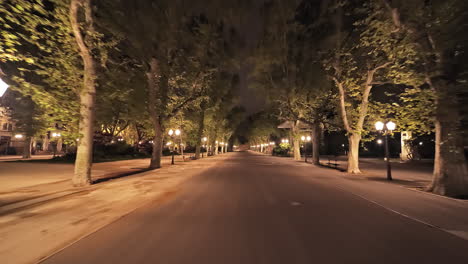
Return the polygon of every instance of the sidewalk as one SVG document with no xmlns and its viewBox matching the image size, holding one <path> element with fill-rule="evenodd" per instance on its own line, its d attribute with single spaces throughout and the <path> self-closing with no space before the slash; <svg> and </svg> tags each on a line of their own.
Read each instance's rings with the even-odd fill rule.
<svg viewBox="0 0 468 264">
<path fill-rule="evenodd" d="M 429 160 L 425 160 L 406 162 L 402 162 L 398 159 L 391 159 L 392 177 L 395 181 L 402 183 L 406 182 L 407 186 L 419 187 L 428 185 L 432 179 L 433 161 Z M 386 179 L 386 164 L 383 158 L 360 158 L 359 166 L 362 172 L 364 177 L 368 177 L 371 179 Z M 335 168 L 342 171 L 346 171 L 347 165 L 347 156 L 337 156 L 339 157 L 330 156 L 331 165 L 328 165 L 329 160 L 327 156 L 322 156 L 320 159 L 321 164 Z M 337 163 L 336 166 L 332 163 Z"/>
<path fill-rule="evenodd" d="M 173 166 L 167 166 L 168 160 L 164 159 L 166 165 L 159 169 L 145 172 L 139 174 L 104 182 L 84 188 L 74 188 L 74 192 L 70 195 L 61 194 L 58 198 L 10 212 L 0 216 L 0 254 L 2 263 L 14 263 L 18 264 L 35 263 L 75 241 L 90 234 L 142 206 L 148 203 L 161 203 L 168 197 L 179 191 L 181 183 L 193 176 L 203 173 L 229 157 L 230 153 L 217 156 L 186 162 L 178 162 Z M 139 167 L 136 165 L 131 166 L 133 161 L 125 161 L 119 167 Z M 123 162 L 113 162 L 106 165 L 110 168 L 114 164 Z M 135 162 L 147 165 L 146 160 Z"/>
<path fill-rule="evenodd" d="M 421 161 L 401 163 L 397 160 L 392 160 L 392 167 L 393 181 L 386 181 L 386 166 L 384 160 L 362 158 L 359 163 L 363 174 L 350 174 L 323 166 L 318 167 L 299 161 L 300 168 L 304 170 L 320 170 L 323 174 L 318 177 L 307 177 L 307 180 L 334 188 L 339 188 L 385 209 L 428 226 L 442 230 L 464 239 L 468 241 L 468 200 L 455 199 L 423 191 L 423 187 L 427 186 L 432 181 L 432 163 L 427 161 Z M 338 157 L 338 168 L 346 169 L 346 157 Z M 329 158 L 321 158 L 321 163 L 326 164 Z"/>
<path fill-rule="evenodd" d="M 50 159 L 54 156 L 52 155 L 49 154 L 45 155 L 32 155 L 30 159 L 25 159 L 20 155 L 0 155 L 0 162 L 4 161 L 8 161 L 25 160 L 40 160 L 44 159 L 45 160 Z"/>
<path fill-rule="evenodd" d="M 0 163 L 0 216 L 19 209 L 71 194 L 80 191 L 71 185 L 71 178 L 73 174 L 74 164 L 69 164 L 45 163 L 34 161 L 36 162 L 4 162 Z M 149 163 L 149 159 L 136 159 L 134 160 L 128 160 L 98 163 L 93 164 L 92 174 L 93 180 L 98 182 L 143 172 L 148 170 Z M 163 157 L 162 162 L 162 166 L 170 166 L 171 157 Z M 181 156 L 176 156 L 175 164 L 183 162 Z"/>
</svg>

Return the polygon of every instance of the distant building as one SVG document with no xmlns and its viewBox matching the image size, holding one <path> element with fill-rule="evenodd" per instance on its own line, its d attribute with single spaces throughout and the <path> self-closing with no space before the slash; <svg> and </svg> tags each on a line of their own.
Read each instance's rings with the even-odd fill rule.
<svg viewBox="0 0 468 264">
<path fill-rule="evenodd" d="M 10 110 L 4 107 L 0 106 L 0 154 L 18 154 L 22 152 L 24 139 L 20 136 L 15 136 L 13 132 L 15 127 L 15 124 L 10 115 Z"/>
</svg>

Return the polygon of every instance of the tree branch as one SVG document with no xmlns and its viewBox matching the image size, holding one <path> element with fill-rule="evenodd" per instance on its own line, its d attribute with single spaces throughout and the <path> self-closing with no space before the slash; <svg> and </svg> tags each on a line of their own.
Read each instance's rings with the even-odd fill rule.
<svg viewBox="0 0 468 264">
<path fill-rule="evenodd" d="M 348 133 L 352 132 L 352 129 L 349 123 L 347 115 L 345 100 L 345 93 L 344 88 L 342 83 L 338 81 L 339 80 L 335 77 L 332 78 L 337 86 L 339 91 L 340 103 L 340 107 L 342 119 L 345 129 Z"/>
</svg>

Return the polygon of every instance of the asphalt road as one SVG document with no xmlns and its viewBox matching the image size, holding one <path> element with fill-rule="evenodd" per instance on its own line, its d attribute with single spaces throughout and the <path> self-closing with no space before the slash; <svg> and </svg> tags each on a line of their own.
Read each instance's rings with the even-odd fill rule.
<svg viewBox="0 0 468 264">
<path fill-rule="evenodd" d="M 344 263 L 439 263 L 468 263 L 468 241 L 392 212 L 342 190 L 320 182 L 320 178 L 326 177 L 328 170 L 284 159 L 262 156 L 244 152 L 233 154 L 218 166 L 185 182 L 179 191 L 162 203 L 158 202 L 142 207 L 131 214 L 72 245 L 42 263 L 80 264 L 109 263 L 118 264 L 122 263 L 203 264 L 227 264 Z"/>
</svg>

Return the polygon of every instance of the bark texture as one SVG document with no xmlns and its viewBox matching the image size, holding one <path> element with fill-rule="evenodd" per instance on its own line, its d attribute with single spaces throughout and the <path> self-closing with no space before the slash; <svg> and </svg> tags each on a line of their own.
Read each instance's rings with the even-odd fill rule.
<svg viewBox="0 0 468 264">
<path fill-rule="evenodd" d="M 32 140 L 31 136 L 26 136 L 24 141 L 22 157 L 26 159 L 32 158 L 31 157 L 31 150 Z"/>
<path fill-rule="evenodd" d="M 429 189 L 438 194 L 455 197 L 464 196 L 468 195 L 468 169 L 463 146 L 464 145 L 460 122 L 461 118 L 459 110 L 460 109 L 458 101 L 456 97 L 456 93 L 450 93 L 450 86 L 443 80 L 430 82 L 437 93 L 436 106 L 436 144 L 433 176 L 433 180 Z"/>
<path fill-rule="evenodd" d="M 320 123 L 316 122 L 312 125 L 311 142 L 312 140 L 312 163 L 315 165 L 319 165 L 320 163 L 320 144 L 321 132 L 321 128 Z"/>
<path fill-rule="evenodd" d="M 201 155 L 201 149 L 203 133 L 204 129 L 205 112 L 203 109 L 200 114 L 199 120 L 199 124 L 197 134 L 196 151 L 195 155 L 195 159 L 199 159 Z"/>
<path fill-rule="evenodd" d="M 293 141 L 293 154 L 294 160 L 301 160 L 300 145 L 299 130 L 298 126 L 299 120 L 296 120 L 293 125 L 291 129 L 291 134 Z"/>
<path fill-rule="evenodd" d="M 91 0 L 71 0 L 70 5 L 70 20 L 74 36 L 77 42 L 78 48 L 83 61 L 84 69 L 84 84 L 82 89 L 79 94 L 80 96 L 80 115 L 79 132 L 81 137 L 78 146 L 74 174 L 72 181 L 74 186 L 83 186 L 91 184 L 91 173 L 93 149 L 94 121 L 95 117 L 95 103 L 96 89 L 95 87 L 96 73 L 95 65 L 90 48 L 86 45 L 83 34 L 80 29 L 79 16 L 79 12 L 80 6 L 83 10 L 85 15 L 85 30 L 91 35 L 93 31 L 93 20 L 91 6 Z"/>
<path fill-rule="evenodd" d="M 154 133 L 152 152 L 149 168 L 154 169 L 161 167 L 161 163 L 163 139 L 163 135 L 164 131 L 161 118 L 157 108 L 158 102 L 158 79 L 160 72 L 159 62 L 155 57 L 150 60 L 149 70 L 147 74 L 149 105 L 148 107 L 150 115 Z"/>
<path fill-rule="evenodd" d="M 361 173 L 360 169 L 359 168 L 359 146 L 361 138 L 361 135 L 358 133 L 353 133 L 348 136 L 349 147 L 348 158 L 348 165 L 347 172 L 350 173 L 356 174 Z"/>
</svg>

